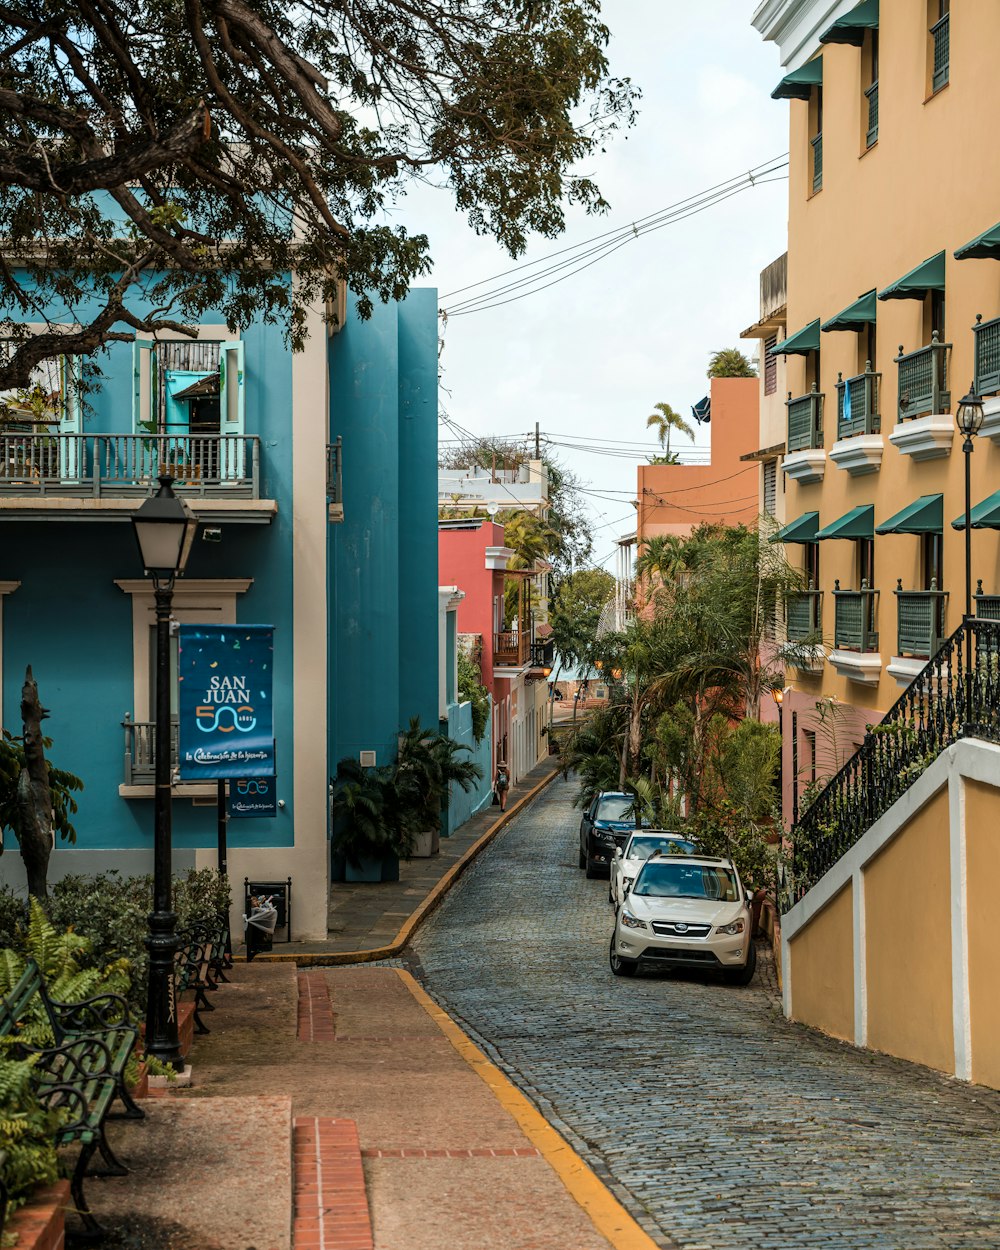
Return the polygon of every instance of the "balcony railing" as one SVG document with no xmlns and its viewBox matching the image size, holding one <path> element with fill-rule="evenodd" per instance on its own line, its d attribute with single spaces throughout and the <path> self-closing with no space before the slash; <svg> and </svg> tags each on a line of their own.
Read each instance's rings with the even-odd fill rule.
<svg viewBox="0 0 1000 1250">
<path fill-rule="evenodd" d="M 934 46 L 932 80 L 932 93 L 937 91 L 949 83 L 950 61 L 950 16 L 947 12 L 941 19 L 930 28 L 930 33 L 933 39 Z"/>
<path fill-rule="evenodd" d="M 812 189 L 814 193 L 822 189 L 823 181 L 823 161 L 822 132 L 811 138 L 813 168 Z"/>
<path fill-rule="evenodd" d="M 124 780 L 125 785 L 153 785 L 155 781 L 156 725 L 150 722 L 134 722 L 127 715 L 122 723 L 125 731 Z M 178 758 L 178 725 L 175 719 L 171 725 L 171 767 L 177 766 Z"/>
<path fill-rule="evenodd" d="M 822 592 L 811 587 L 809 590 L 793 594 L 786 600 L 786 631 L 787 639 L 792 642 L 811 641 L 817 639 L 821 631 Z"/>
<path fill-rule="evenodd" d="M 974 596 L 975 614 L 978 619 L 1000 621 L 1000 595 L 992 595 L 984 594 L 982 579 L 977 580 L 977 590 Z"/>
<path fill-rule="evenodd" d="M 876 603 L 879 592 L 869 588 L 863 580 L 860 591 L 842 590 L 838 579 L 835 583 L 835 624 L 834 645 L 839 650 L 848 650 L 863 653 L 879 651 L 879 640 L 876 628 Z"/>
<path fill-rule="evenodd" d="M 335 505 L 342 505 L 343 501 L 342 472 L 342 440 L 339 435 L 334 443 L 327 444 L 327 503 Z"/>
<path fill-rule="evenodd" d="M 951 348 L 951 343 L 939 343 L 938 332 L 934 330 L 931 344 L 908 354 L 904 354 L 902 344 L 895 360 L 898 367 L 898 417 L 900 421 L 925 415 L 947 413 L 950 409 L 950 393 L 947 389 L 947 354 Z"/>
<path fill-rule="evenodd" d="M 975 390 L 980 396 L 997 394 L 1000 390 L 1000 318 L 995 318 L 985 323 L 979 313 L 973 328 L 975 349 Z"/>
<path fill-rule="evenodd" d="M 0 433 L 0 495 L 44 495 L 65 497 L 144 496 L 156 492 L 158 476 L 168 473 L 174 477 L 176 493 L 195 496 L 259 498 L 259 438 L 252 436 L 220 435 L 50 434 Z"/>
<path fill-rule="evenodd" d="M 837 388 L 838 396 L 838 439 L 860 434 L 875 434 L 880 432 L 881 424 L 879 401 L 881 374 L 871 371 L 871 362 L 866 362 L 865 372 L 845 380 L 838 374 Z"/>
<path fill-rule="evenodd" d="M 530 644 L 530 662 L 533 667 L 540 667 L 551 666 L 554 661 L 555 644 L 553 640 L 536 640 Z"/>
<path fill-rule="evenodd" d="M 814 384 L 810 393 L 793 399 L 790 391 L 786 403 L 788 427 L 787 449 L 791 451 L 822 447 L 822 414 L 823 394 L 818 392 Z"/>
<path fill-rule="evenodd" d="M 494 634 L 494 666 L 499 667 L 519 667 L 527 665 L 531 659 L 531 643 L 530 632 L 508 631 L 501 631 Z"/>
<path fill-rule="evenodd" d="M 936 580 L 932 580 L 931 589 L 922 591 L 903 591 L 901 578 L 894 593 L 897 599 L 897 656 L 929 659 L 939 648 L 944 637 L 945 604 L 949 593 L 937 590 Z"/>
<path fill-rule="evenodd" d="M 878 141 L 879 105 L 878 80 L 864 91 L 868 102 L 868 119 L 866 133 L 866 147 L 870 148 Z"/>
</svg>

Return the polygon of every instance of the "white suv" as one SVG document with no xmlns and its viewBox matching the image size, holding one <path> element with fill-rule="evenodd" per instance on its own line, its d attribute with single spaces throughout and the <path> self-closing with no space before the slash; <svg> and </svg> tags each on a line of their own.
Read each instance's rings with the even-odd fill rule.
<svg viewBox="0 0 1000 1250">
<path fill-rule="evenodd" d="M 616 848 L 610 864 L 609 902 L 617 908 L 621 905 L 627 892 L 643 864 L 656 851 L 668 854 L 690 855 L 697 854 L 699 849 L 696 843 L 686 838 L 684 834 L 660 830 L 642 830 L 631 834 L 623 848 Z"/>
<path fill-rule="evenodd" d="M 610 947 L 610 967 L 616 976 L 633 976 L 641 962 L 646 966 L 684 967 L 723 971 L 731 982 L 746 986 L 752 979 L 756 965 L 756 953 L 751 934 L 750 902 L 736 869 L 730 860 L 700 855 L 680 856 L 654 852 L 643 864 L 618 911 Z"/>
</svg>

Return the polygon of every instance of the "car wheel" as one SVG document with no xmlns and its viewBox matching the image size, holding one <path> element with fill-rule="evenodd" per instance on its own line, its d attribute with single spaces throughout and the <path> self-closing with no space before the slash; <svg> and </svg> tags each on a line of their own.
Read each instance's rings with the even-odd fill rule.
<svg viewBox="0 0 1000 1250">
<path fill-rule="evenodd" d="M 579 868 L 584 870 L 587 866 L 587 860 L 585 851 L 582 849 L 580 849 L 579 854 Z"/>
<path fill-rule="evenodd" d="M 611 882 L 609 879 L 608 900 L 609 904 L 614 906 L 615 900 Z"/>
<path fill-rule="evenodd" d="M 756 946 L 751 942 L 747 961 L 744 967 L 729 974 L 729 979 L 732 984 L 743 986 L 749 985 L 755 973 L 757 960 Z"/>
<path fill-rule="evenodd" d="M 613 974 L 620 977 L 631 977 L 635 975 L 637 970 L 637 961 L 619 956 L 616 951 L 614 935 L 612 935 L 609 957 L 610 966 Z"/>
<path fill-rule="evenodd" d="M 599 869 L 587 858 L 585 864 L 587 879 L 595 879 L 601 875 Z"/>
</svg>

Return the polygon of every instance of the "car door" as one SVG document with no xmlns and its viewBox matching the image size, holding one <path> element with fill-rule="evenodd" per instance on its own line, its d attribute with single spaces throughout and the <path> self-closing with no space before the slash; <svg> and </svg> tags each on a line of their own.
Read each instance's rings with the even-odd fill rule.
<svg viewBox="0 0 1000 1250">
<path fill-rule="evenodd" d="M 591 803 L 585 811 L 581 821 L 580 830 L 580 848 L 582 853 L 589 854 L 589 835 L 597 805 L 600 797 L 599 795 L 593 799 Z"/>
</svg>

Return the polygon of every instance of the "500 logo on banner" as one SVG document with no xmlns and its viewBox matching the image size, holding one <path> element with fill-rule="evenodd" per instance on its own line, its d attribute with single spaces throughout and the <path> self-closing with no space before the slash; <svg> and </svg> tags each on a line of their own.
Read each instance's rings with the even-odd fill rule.
<svg viewBox="0 0 1000 1250">
<path fill-rule="evenodd" d="M 179 630 L 179 772 L 182 780 L 256 778 L 274 775 L 274 741 L 272 699 L 273 655 L 273 626 L 234 626 L 180 625 Z"/>
</svg>

